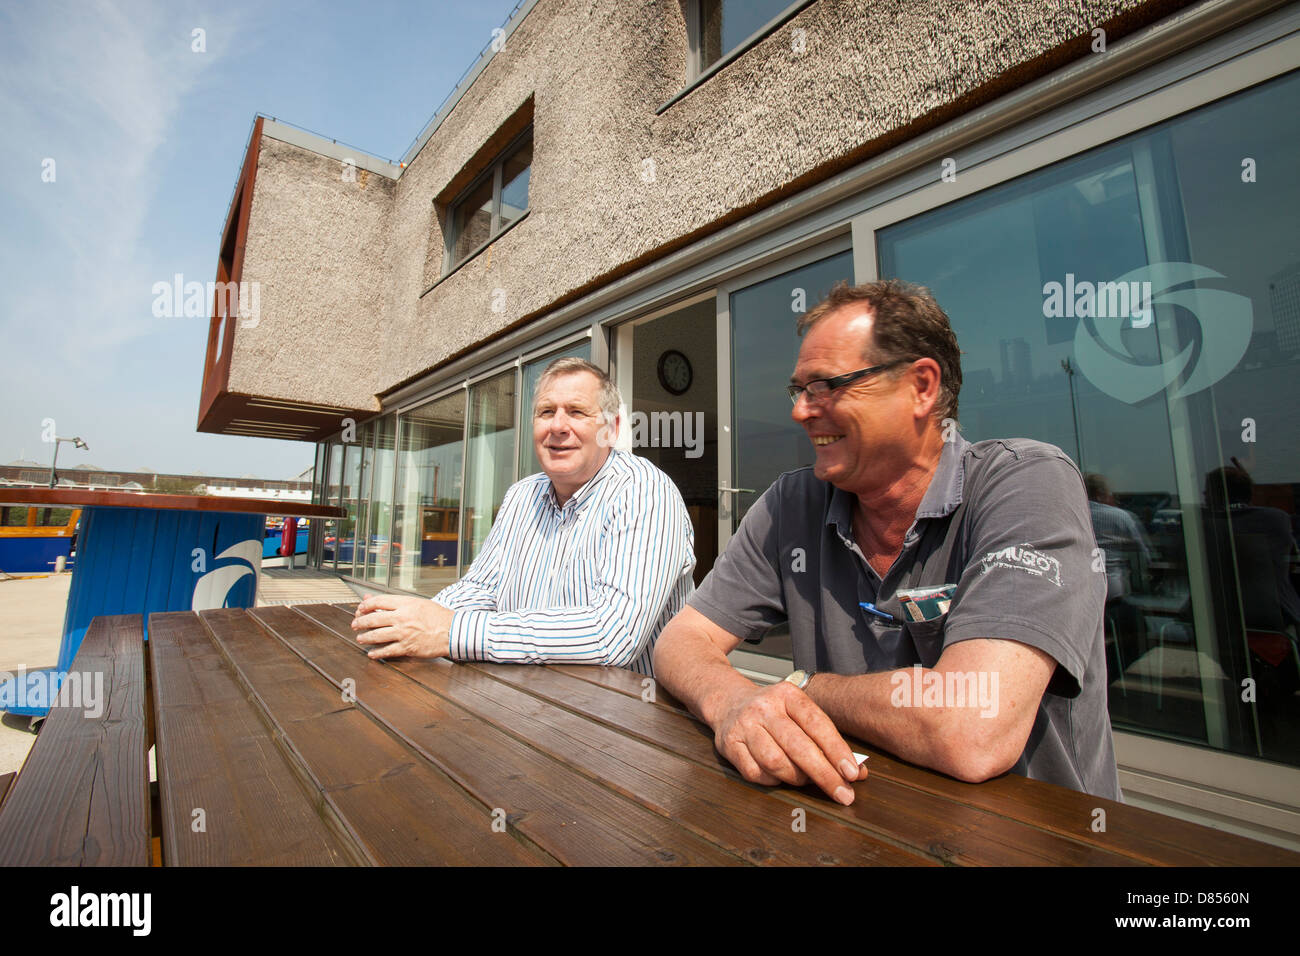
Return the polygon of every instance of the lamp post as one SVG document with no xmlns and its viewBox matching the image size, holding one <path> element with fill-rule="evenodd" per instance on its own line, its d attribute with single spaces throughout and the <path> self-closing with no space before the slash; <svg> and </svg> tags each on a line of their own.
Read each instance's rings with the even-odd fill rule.
<svg viewBox="0 0 1300 956">
<path fill-rule="evenodd" d="M 56 473 L 55 469 L 60 442 L 71 442 L 76 447 L 84 450 L 88 450 L 88 446 L 80 437 L 68 438 L 61 438 L 56 436 L 54 439 L 55 446 L 50 471 L 50 475 L 48 485 L 49 488 L 54 488 L 56 484 Z"/>
</svg>

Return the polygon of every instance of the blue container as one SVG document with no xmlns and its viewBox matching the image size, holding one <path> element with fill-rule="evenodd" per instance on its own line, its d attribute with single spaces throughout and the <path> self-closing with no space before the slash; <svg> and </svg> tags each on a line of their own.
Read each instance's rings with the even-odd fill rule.
<svg viewBox="0 0 1300 956">
<path fill-rule="evenodd" d="M 101 506 L 83 509 L 76 567 L 71 583 L 58 662 L 54 670 L 60 679 L 69 670 L 92 618 L 104 615 L 143 614 L 147 641 L 148 614 L 155 612 L 254 606 L 263 544 L 264 515 Z M 53 701 L 33 691 L 39 683 L 54 692 L 59 684 L 33 670 L 27 674 L 27 686 L 19 687 L 17 679 L 0 685 L 0 708 L 17 715 L 45 716 Z"/>
</svg>

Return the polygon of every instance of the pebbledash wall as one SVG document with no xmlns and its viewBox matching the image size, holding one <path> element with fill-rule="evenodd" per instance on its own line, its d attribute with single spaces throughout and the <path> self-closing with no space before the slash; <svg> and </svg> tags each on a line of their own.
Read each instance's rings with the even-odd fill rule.
<svg viewBox="0 0 1300 956">
<path fill-rule="evenodd" d="M 836 283 L 894 275 L 930 286 L 951 316 L 964 352 L 961 428 L 970 440 L 1019 434 L 1059 444 L 1092 478 L 1094 526 L 1108 583 L 1106 631 L 1111 710 L 1126 800 L 1290 846 L 1300 847 L 1300 658 L 1295 649 L 1300 428 L 1292 411 L 1300 398 L 1300 186 L 1291 174 L 1300 139 L 1292 105 L 1300 93 L 1300 5 L 1273 0 L 1005 2 L 526 1 L 399 163 L 382 160 L 266 117 L 256 119 L 223 234 L 217 280 L 257 285 L 256 308 L 239 317 L 214 306 L 198 428 L 317 442 L 315 496 L 347 507 L 348 519 L 313 530 L 314 561 L 376 587 L 432 595 L 472 560 L 511 481 L 533 472 L 530 405 L 537 374 L 555 355 L 579 354 L 611 370 L 627 402 L 622 445 L 657 462 L 681 487 L 695 526 L 701 578 L 757 495 L 780 473 L 811 461 L 783 391 L 797 346 L 793 321 Z M 778 632 L 733 656 L 746 671 L 775 678 L 789 671 L 789 636 Z M 1115 304 L 1120 280 L 1142 300 Z"/>
</svg>

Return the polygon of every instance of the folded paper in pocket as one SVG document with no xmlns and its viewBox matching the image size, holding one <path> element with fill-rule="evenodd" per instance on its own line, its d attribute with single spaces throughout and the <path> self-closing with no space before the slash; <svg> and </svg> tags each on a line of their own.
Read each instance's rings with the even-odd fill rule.
<svg viewBox="0 0 1300 956">
<path fill-rule="evenodd" d="M 905 620 L 913 622 L 924 622 L 935 621 L 947 613 L 957 584 L 944 584 L 946 585 L 906 589 L 896 592 Z"/>
</svg>

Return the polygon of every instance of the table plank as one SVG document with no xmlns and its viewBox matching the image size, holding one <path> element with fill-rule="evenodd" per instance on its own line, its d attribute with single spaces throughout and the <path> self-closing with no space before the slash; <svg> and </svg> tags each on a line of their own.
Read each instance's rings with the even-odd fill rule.
<svg viewBox="0 0 1300 956">
<path fill-rule="evenodd" d="M 871 753 L 871 771 L 917 789 L 1013 818 L 1030 825 L 1066 835 L 1076 834 L 1146 863 L 1171 866 L 1300 866 L 1300 854 L 1266 843 L 1141 808 L 1008 773 L 981 784 L 970 784 L 937 774 L 856 742 L 855 749 Z M 1105 809 L 1106 832 L 1091 831 L 1097 808 Z"/>
<path fill-rule="evenodd" d="M 791 804 L 774 798 L 769 789 L 753 786 L 697 764 L 495 680 L 473 667 L 444 661 L 398 659 L 392 666 L 477 718 L 656 813 L 673 820 L 751 862 L 768 864 L 933 865 L 933 860 L 827 817 L 808 814 L 805 832 L 796 832 Z M 351 615 L 322 611 L 318 612 L 339 640 L 361 654 L 347 626 Z M 544 672 L 549 668 L 535 665 L 488 665 L 516 670 Z M 573 681 L 598 693 L 623 697 L 589 684 Z"/>
<path fill-rule="evenodd" d="M 269 634 L 241 608 L 201 611 L 199 616 L 244 687 L 267 718 L 283 746 L 373 861 L 384 864 L 485 865 L 554 864 L 554 860 L 533 846 L 526 846 L 514 831 L 494 833 L 489 808 L 471 798 L 411 749 L 391 736 L 294 653 Z"/>
<path fill-rule="evenodd" d="M 410 745 L 486 806 L 504 808 L 512 825 L 566 865 L 738 865 L 745 862 L 695 834 L 588 779 L 482 722 L 461 708 L 436 696 L 389 665 L 369 659 L 359 645 L 348 646 L 311 617 L 309 608 L 300 613 L 288 607 L 264 607 L 249 614 L 340 689 L 350 679 L 358 705 Z"/>
<path fill-rule="evenodd" d="M 324 801 L 311 799 L 195 614 L 188 612 L 169 612 L 150 615 L 150 648 L 163 841 L 166 865 L 281 865 L 332 866 L 367 862 L 364 852 L 336 822 L 331 827 Z M 195 809 L 202 809 L 202 829 L 196 829 Z"/>
<path fill-rule="evenodd" d="M 1139 808 L 1009 773 L 981 784 L 969 784 L 902 761 L 867 745 L 849 740 L 857 751 L 870 754 L 868 788 L 873 788 L 872 778 L 884 779 L 945 800 L 955 806 L 974 808 L 1091 847 L 1113 858 L 1117 856 L 1139 864 L 1176 865 L 1300 865 L 1300 856 L 1284 849 Z M 701 762 L 719 764 L 734 773 L 711 746 L 703 747 L 693 731 L 698 722 L 670 706 L 657 708 L 669 723 L 647 722 L 637 700 L 602 712 L 604 719 L 648 740 L 663 734 L 670 747 Z M 583 689 L 560 684 L 550 690 L 551 699 L 571 699 L 580 707 L 599 706 L 599 698 L 586 695 Z M 1091 830 L 1094 808 L 1105 808 L 1107 831 L 1099 833 Z M 499 679 L 510 679 L 511 669 L 494 668 L 492 672 Z M 921 798 L 904 796 L 896 798 L 906 804 Z M 562 668 L 546 668 L 565 676 Z"/>
<path fill-rule="evenodd" d="M 943 799 L 871 777 L 854 785 L 859 797 L 847 808 L 831 801 L 814 788 L 776 788 L 771 791 L 776 797 L 813 809 L 879 837 L 896 840 L 905 846 L 952 865 L 1132 865 L 1132 859 L 1089 843 L 1070 840 L 959 802 Z M 523 668 L 494 666 L 484 674 L 546 700 L 580 711 L 619 730 L 666 749 L 714 771 L 739 779 L 739 775 L 715 750 L 712 734 L 704 725 L 677 710 L 650 705 L 549 668 L 534 674 Z"/>
<path fill-rule="evenodd" d="M 639 700 L 644 700 L 653 695 L 649 701 L 690 716 L 689 709 L 653 678 L 648 678 L 623 668 L 603 666 L 589 666 L 570 664 L 550 664 L 551 670 L 607 688 Z M 648 680 L 653 682 L 649 689 L 644 682 Z"/>
<path fill-rule="evenodd" d="M 99 674 L 98 702 L 87 696 L 72 701 L 61 691 L 0 811 L 0 865 L 85 866 L 148 866 L 150 838 L 149 783 L 145 745 L 145 685 L 143 655 L 143 621 L 137 614 L 97 617 L 92 623 L 65 681 L 80 680 L 93 689 Z"/>
</svg>

